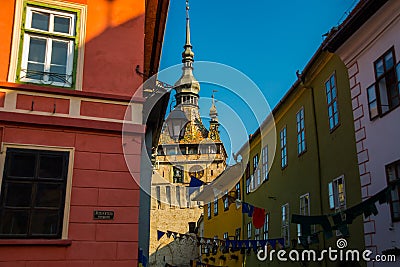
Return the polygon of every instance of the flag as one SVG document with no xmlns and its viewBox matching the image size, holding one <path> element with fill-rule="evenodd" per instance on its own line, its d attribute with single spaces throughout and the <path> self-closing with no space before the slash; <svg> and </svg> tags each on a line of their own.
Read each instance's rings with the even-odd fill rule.
<svg viewBox="0 0 400 267">
<path fill-rule="evenodd" d="M 240 208 L 242 204 L 241 200 L 237 199 L 235 200 L 236 208 L 239 209 Z"/>
<path fill-rule="evenodd" d="M 249 217 L 252 217 L 254 210 L 254 206 L 251 205 L 247 203 L 243 202 L 242 203 L 242 213 L 247 213 Z"/>
<path fill-rule="evenodd" d="M 254 207 L 253 218 L 253 224 L 256 229 L 259 229 L 263 227 L 265 220 L 265 209 L 256 207 Z"/>
<path fill-rule="evenodd" d="M 157 240 L 160 240 L 165 234 L 165 232 L 157 230 Z"/>
<path fill-rule="evenodd" d="M 199 179 L 195 178 L 196 177 L 191 176 L 191 179 L 189 185 L 189 195 L 190 195 L 197 190 L 197 187 L 199 187 L 205 184 L 204 182 Z"/>
</svg>

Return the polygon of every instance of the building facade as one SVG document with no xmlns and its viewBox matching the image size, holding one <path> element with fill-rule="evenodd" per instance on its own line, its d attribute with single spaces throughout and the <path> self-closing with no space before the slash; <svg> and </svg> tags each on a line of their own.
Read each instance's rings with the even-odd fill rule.
<svg viewBox="0 0 400 267">
<path fill-rule="evenodd" d="M 171 133 L 174 129 L 172 122 L 167 119 L 155 150 L 154 167 L 151 188 L 150 235 L 150 245 L 149 249 L 151 266 L 164 266 L 168 264 L 174 266 L 190 266 L 191 261 L 199 259 L 197 240 L 192 240 L 165 236 L 158 240 L 157 230 L 184 234 L 188 232 L 188 223 L 196 224 L 202 213 L 202 203 L 192 200 L 191 190 L 189 186 L 193 178 L 201 183 L 206 184 L 212 181 L 225 169 L 227 155 L 223 144 L 220 139 L 219 130 L 218 113 L 215 105 L 214 96 L 210 110 L 210 128 L 206 128 L 200 116 L 198 103 L 199 97 L 200 85 L 193 75 L 193 66 L 194 56 L 190 39 L 190 24 L 187 6 L 186 39 L 182 56 L 182 75 L 173 87 L 175 91 L 175 109 L 170 114 L 176 111 L 186 118 L 187 122 L 182 132 L 180 127 L 176 136 Z"/>
<path fill-rule="evenodd" d="M 40 0 L 9 0 L 3 1 L 0 13 L 0 52 L 0 138 L 1 146 L 0 167 L 1 171 L 0 212 L 0 266 L 130 266 L 138 264 L 139 190 L 140 163 L 144 133 L 153 129 L 146 129 L 142 117 L 144 99 L 138 90 L 144 78 L 133 71 L 135 67 L 157 70 L 162 42 L 154 46 L 154 39 L 160 39 L 154 32 L 164 32 L 164 23 L 150 23 L 147 17 L 149 7 L 157 5 L 157 1 L 103 1 L 81 0 L 60 1 Z M 123 143 L 122 134 L 123 123 L 128 127 L 126 133 L 129 137 L 130 142 Z M 128 168 L 125 160 L 130 160 L 137 165 Z M 144 38 L 145 28 L 151 37 Z M 167 14 L 164 8 L 158 16 L 160 21 L 160 14 Z"/>
<path fill-rule="evenodd" d="M 200 240 L 200 248 L 201 258 L 198 262 L 204 265 L 219 266 L 242 266 L 244 257 L 241 253 L 240 249 L 236 249 L 224 248 L 220 240 L 233 240 L 231 241 L 243 240 L 242 235 L 242 209 L 240 205 L 236 205 L 236 201 L 240 201 L 242 197 L 243 182 L 240 178 L 241 170 L 241 164 L 230 166 L 220 175 L 213 182 L 221 182 L 221 180 L 229 180 L 234 182 L 234 186 L 223 186 L 228 189 L 220 194 L 215 194 L 214 190 L 205 190 L 195 197 L 205 200 L 203 212 L 202 232 L 199 234 Z M 214 246 L 213 242 L 207 242 L 211 239 L 217 241 L 218 247 Z M 214 186 L 215 183 L 209 186 Z M 237 167 L 239 171 L 235 170 Z"/>
<path fill-rule="evenodd" d="M 400 127 L 398 123 L 400 116 L 399 86 L 400 74 L 399 60 L 400 40 L 398 33 L 400 29 L 400 1 L 360 1 L 359 5 L 343 23 L 326 47 L 341 57 L 348 70 L 356 139 L 358 163 L 360 175 L 362 199 L 366 199 L 378 192 L 400 177 L 400 146 L 396 138 L 400 133 Z M 391 199 L 389 203 L 377 206 L 379 213 L 364 220 L 365 246 L 376 254 L 388 253 L 397 255 L 397 262 L 400 254 L 396 251 L 400 243 L 400 223 L 399 189 L 397 185 L 395 190 L 391 192 Z M 395 266 L 397 263 L 388 263 L 384 266 Z"/>
<path fill-rule="evenodd" d="M 333 225 L 329 217 L 361 202 L 354 134 L 347 70 L 338 56 L 323 51 L 321 46 L 299 76 L 299 78 L 273 111 L 275 127 L 271 127 L 270 123 L 266 123 L 251 137 L 249 154 L 240 152 L 244 158 L 248 156 L 249 162 L 244 173 L 243 182 L 246 186 L 244 191 L 243 201 L 265 212 L 264 225 L 257 229 L 255 228 L 253 218 L 243 213 L 243 239 L 260 240 L 284 238 L 284 248 L 287 252 L 291 249 L 301 250 L 308 248 L 320 251 L 329 247 L 336 248 L 336 241 L 340 238 L 347 239 L 347 249 L 364 249 L 364 242 L 362 230 L 362 218 L 358 217 L 350 224 L 342 230 L 327 230 L 314 221 L 309 233 L 305 233 L 301 225 L 293 221 L 293 215 L 312 216 L 322 216 Z M 266 264 L 258 259 L 252 251 L 245 255 L 245 264 L 249 266 L 262 266 Z M 336 262 L 326 260 L 321 262 L 308 262 L 309 266 L 338 266 Z M 276 259 L 268 263 L 273 266 L 283 264 Z M 298 262 L 285 262 L 285 266 L 298 265 Z M 348 266 L 359 266 L 353 262 Z M 270 249 L 280 249 L 275 246 Z"/>
</svg>

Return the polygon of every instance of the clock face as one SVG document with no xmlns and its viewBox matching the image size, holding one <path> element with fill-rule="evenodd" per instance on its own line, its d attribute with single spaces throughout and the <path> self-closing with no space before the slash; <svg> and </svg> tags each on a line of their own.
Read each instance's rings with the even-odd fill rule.
<svg viewBox="0 0 400 267">
<path fill-rule="evenodd" d="M 195 165 L 190 168 L 189 175 L 190 177 L 194 177 L 199 179 L 203 177 L 204 173 L 204 169 L 200 166 L 199 165 Z"/>
</svg>

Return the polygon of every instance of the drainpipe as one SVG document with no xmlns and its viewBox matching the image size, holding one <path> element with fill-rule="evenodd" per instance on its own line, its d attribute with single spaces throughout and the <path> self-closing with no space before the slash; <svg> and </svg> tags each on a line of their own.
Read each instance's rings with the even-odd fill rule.
<svg viewBox="0 0 400 267">
<path fill-rule="evenodd" d="M 320 148 L 319 141 L 318 127 L 317 125 L 316 112 L 315 101 L 314 88 L 312 87 L 304 87 L 311 90 L 312 100 L 313 114 L 315 129 L 316 140 L 317 150 L 317 156 L 318 176 L 319 176 L 318 183 L 319 187 L 320 207 L 320 212 L 321 216 L 323 214 L 322 199 L 323 199 L 322 192 L 323 188 L 322 187 L 322 183 L 321 179 L 322 175 L 321 170 Z M 322 239 L 323 241 L 323 248 L 326 248 L 325 236 L 324 235 Z M 325 266 L 327 266 L 326 261 L 326 259 L 324 259 Z"/>
</svg>

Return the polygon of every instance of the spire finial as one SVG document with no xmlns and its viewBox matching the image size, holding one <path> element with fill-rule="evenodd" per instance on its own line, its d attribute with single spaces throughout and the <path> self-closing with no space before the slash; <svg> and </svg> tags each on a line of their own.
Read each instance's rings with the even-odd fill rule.
<svg viewBox="0 0 400 267">
<path fill-rule="evenodd" d="M 189 8 L 190 10 L 189 4 L 189 0 L 186 0 L 186 19 L 189 19 Z"/>
</svg>

